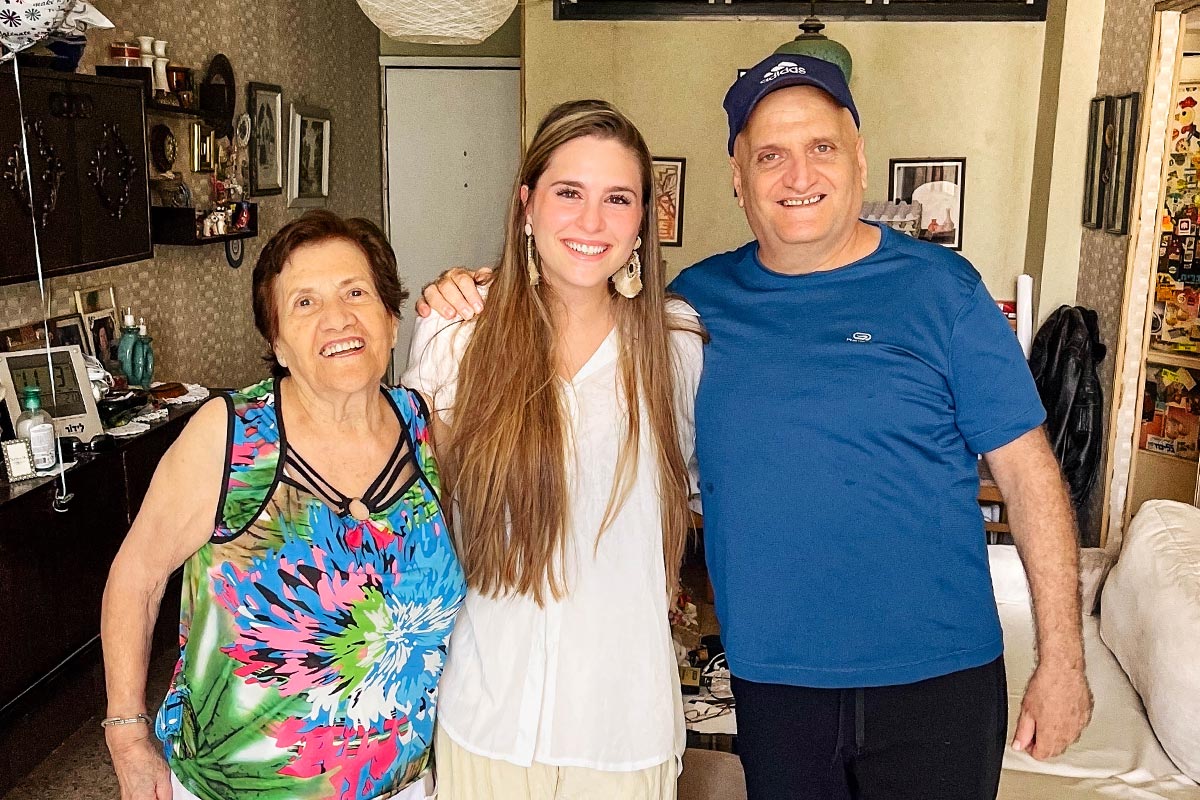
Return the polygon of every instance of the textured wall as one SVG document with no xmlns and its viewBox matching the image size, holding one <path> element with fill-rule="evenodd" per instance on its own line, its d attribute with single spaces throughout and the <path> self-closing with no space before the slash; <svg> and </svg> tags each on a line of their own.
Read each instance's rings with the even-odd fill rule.
<svg viewBox="0 0 1200 800">
<path fill-rule="evenodd" d="M 1124 290 L 1126 261 L 1129 237 L 1105 233 L 1101 230 L 1085 229 L 1083 233 L 1077 294 L 1077 304 L 1096 309 L 1099 315 L 1102 341 L 1108 348 L 1108 355 L 1101 366 L 1101 384 L 1105 389 L 1106 409 L 1112 401 L 1115 361 Z M 1119 95 L 1145 89 L 1151 44 L 1153 0 L 1106 0 L 1097 95 Z M 1103 477 L 1080 515 L 1080 526 L 1087 544 L 1098 544 L 1103 498 Z"/>
<path fill-rule="evenodd" d="M 345 214 L 381 219 L 379 34 L 352 0 L 307 0 L 303 2 L 211 0 L 202 4 L 170 3 L 165 0 L 104 0 L 101 10 L 117 25 L 114 31 L 93 31 L 81 71 L 90 72 L 97 59 L 104 59 L 109 41 L 144 34 L 167 40 L 170 62 L 196 68 L 198 80 L 212 55 L 223 52 L 233 64 L 238 92 L 238 114 L 244 109 L 247 81 L 281 84 L 284 103 L 297 102 L 329 109 L 332 115 L 330 209 Z M 192 248 L 156 245 L 154 259 L 51 280 L 55 314 L 71 312 L 72 290 L 81 286 L 114 285 L 119 305 L 133 305 L 135 314 L 145 316 L 154 337 L 157 360 L 156 377 L 223 386 L 243 386 L 265 374 L 260 358 L 265 349 L 253 325 L 250 298 L 251 270 L 264 241 L 302 209 L 287 209 L 282 195 L 260 198 L 260 237 L 246 240 L 245 262 L 239 271 L 228 268 L 221 244 Z M 30 321 L 39 304 L 37 284 L 0 287 L 0 328 Z M 207 176 L 191 175 L 188 120 L 151 116 L 148 125 L 163 121 L 172 127 L 180 147 L 175 170 L 182 169 L 200 206 L 208 196 Z"/>
</svg>

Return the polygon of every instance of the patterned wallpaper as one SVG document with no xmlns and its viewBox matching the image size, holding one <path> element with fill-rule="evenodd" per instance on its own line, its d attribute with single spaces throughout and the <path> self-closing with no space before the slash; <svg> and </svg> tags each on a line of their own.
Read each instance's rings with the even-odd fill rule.
<svg viewBox="0 0 1200 800">
<path fill-rule="evenodd" d="M 1112 235 L 1099 230 L 1084 229 L 1081 247 L 1077 304 L 1097 310 L 1099 317 L 1102 341 L 1108 348 L 1108 354 L 1101 365 L 1101 385 L 1105 388 L 1106 424 L 1105 442 L 1107 446 L 1107 406 L 1112 402 L 1116 352 L 1124 292 L 1126 257 L 1130 237 Z M 1102 40 L 1097 95 L 1117 95 L 1144 90 L 1149 64 L 1154 0 L 1106 0 Z M 1102 516 L 1103 494 L 1103 476 L 1080 514 L 1080 526 L 1086 545 L 1098 545 Z"/>
<path fill-rule="evenodd" d="M 113 31 L 92 31 L 81 71 L 91 73 L 96 62 L 105 58 L 109 41 L 149 34 L 168 41 L 167 54 L 171 62 L 195 68 L 198 81 L 213 54 L 224 53 L 232 62 L 238 91 L 238 114 L 244 109 L 247 81 L 280 84 L 285 104 L 297 102 L 329 109 L 332 115 L 331 143 L 330 208 L 339 213 L 381 220 L 379 32 L 351 0 L 288 2 L 281 0 L 210 0 L 202 4 L 170 3 L 163 0 L 96 0 L 96 5 L 116 24 Z M 265 239 L 304 209 L 287 209 L 283 196 L 255 198 L 259 205 L 259 237 L 247 240 L 243 266 L 236 271 L 227 265 L 222 245 L 195 247 L 156 246 L 154 259 L 50 280 L 54 314 L 71 313 L 74 288 L 113 284 L 119 306 L 132 305 L 136 315 L 145 316 L 156 348 L 156 378 L 184 380 L 214 386 L 244 386 L 266 374 L 260 358 L 266 349 L 253 324 L 250 293 L 252 267 Z M 30 311 L 40 306 L 36 283 L 0 288 L 0 328 L 32 321 Z M 188 119 L 151 116 L 147 124 L 169 123 L 180 146 L 175 170 L 181 166 L 199 206 L 208 195 L 207 175 L 193 175 L 186 169 L 191 157 Z"/>
</svg>

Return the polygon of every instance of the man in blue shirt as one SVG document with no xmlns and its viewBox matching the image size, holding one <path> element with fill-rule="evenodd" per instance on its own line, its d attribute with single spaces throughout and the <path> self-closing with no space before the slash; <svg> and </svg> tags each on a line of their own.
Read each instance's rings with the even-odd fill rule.
<svg viewBox="0 0 1200 800">
<path fill-rule="evenodd" d="M 1000 638 L 978 505 L 977 455 L 984 455 L 1006 499 L 1013 534 L 1028 574 L 1034 601 L 1039 663 L 1025 693 L 1012 744 L 1040 759 L 1055 756 L 1076 739 L 1090 716 L 1091 700 L 1083 670 L 1077 554 L 1071 505 L 1041 425 L 1045 415 L 1019 346 L 974 269 L 955 252 L 859 221 L 867 165 L 854 100 L 838 67 L 809 57 L 771 56 L 739 78 L 725 97 L 734 188 L 756 240 L 684 270 L 670 286 L 698 310 L 711 337 L 696 401 L 696 427 L 707 558 L 738 706 L 739 747 L 752 800 L 859 798 L 972 800 L 995 797 L 1005 742 L 1007 697 Z M 478 297 L 466 272 L 427 290 L 426 298 L 439 312 L 470 317 Z"/>
</svg>

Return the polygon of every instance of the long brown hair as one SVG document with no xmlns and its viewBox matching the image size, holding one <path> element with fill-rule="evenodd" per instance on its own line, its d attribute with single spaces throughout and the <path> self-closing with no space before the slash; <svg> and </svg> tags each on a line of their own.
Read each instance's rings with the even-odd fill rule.
<svg viewBox="0 0 1200 800">
<path fill-rule="evenodd" d="M 687 469 L 678 442 L 672 330 L 688 323 L 667 318 L 665 278 L 660 256 L 649 150 L 637 128 L 610 104 L 593 99 L 559 104 L 544 118 L 526 152 L 510 200 L 504 250 L 488 294 L 486 311 L 479 317 L 460 364 L 455 407 L 470 410 L 455 414 L 447 442 L 438 442 L 439 462 L 453 514 L 452 526 L 469 586 L 487 595 L 525 593 L 543 605 L 548 590 L 555 599 L 566 594 L 567 460 L 569 447 L 562 392 L 556 377 L 557 336 L 547 302 L 552 291 L 545 281 L 532 288 L 527 273 L 521 186 L 533 190 L 556 150 L 569 141 L 589 135 L 622 143 L 637 159 L 641 175 L 642 222 L 640 232 L 643 289 L 633 300 L 614 295 L 622 398 L 627 414 L 625 435 L 608 504 L 596 541 L 611 523 L 633 487 L 639 447 L 649 444 L 657 456 L 666 591 L 674 590 L 689 528 Z"/>
</svg>

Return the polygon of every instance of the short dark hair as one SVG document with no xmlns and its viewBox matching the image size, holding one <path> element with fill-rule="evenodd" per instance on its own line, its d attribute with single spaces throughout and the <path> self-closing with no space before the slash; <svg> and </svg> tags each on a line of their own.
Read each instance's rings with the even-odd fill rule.
<svg viewBox="0 0 1200 800">
<path fill-rule="evenodd" d="M 343 218 L 328 210 L 316 209 L 285 225 L 267 242 L 260 254 L 253 273 L 253 308 L 256 327 L 268 344 L 268 353 L 265 358 L 275 378 L 290 374 L 276 359 L 273 348 L 278 332 L 279 317 L 275 302 L 274 283 L 295 251 L 305 246 L 332 240 L 343 240 L 358 246 L 369 263 L 375 290 L 385 306 L 396 319 L 401 318 L 403 306 L 409 295 L 399 279 L 395 254 L 382 230 L 374 223 L 364 218 Z"/>
</svg>

